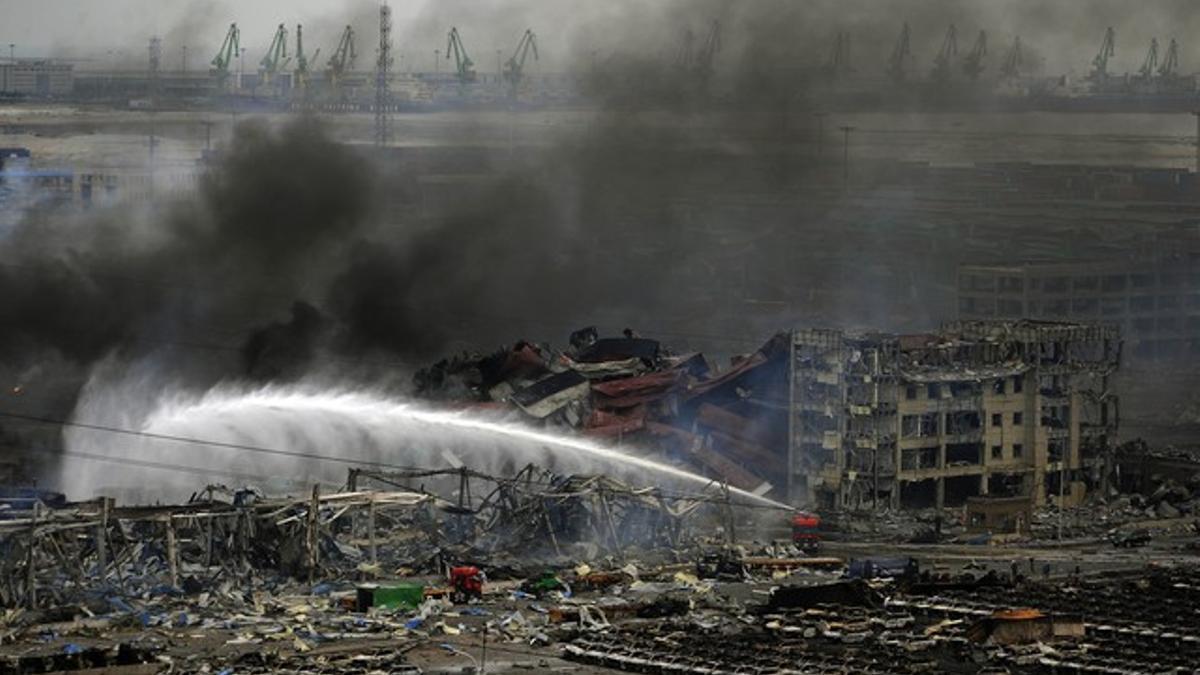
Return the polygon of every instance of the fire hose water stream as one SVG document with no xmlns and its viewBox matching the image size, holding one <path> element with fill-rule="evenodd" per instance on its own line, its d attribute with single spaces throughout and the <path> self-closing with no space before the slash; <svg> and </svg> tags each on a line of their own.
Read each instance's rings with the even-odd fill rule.
<svg viewBox="0 0 1200 675">
<path fill-rule="evenodd" d="M 582 439 L 548 433 L 533 428 L 465 412 L 433 410 L 405 401 L 362 392 L 319 392 L 296 387 L 241 391 L 218 388 L 194 399 L 165 397 L 140 423 L 136 435 L 115 438 L 100 428 L 75 428 L 68 433 L 67 451 L 77 455 L 63 471 L 63 484 L 74 497 L 84 490 L 118 489 L 177 496 L 199 488 L 197 473 L 238 478 L 255 477 L 268 482 L 345 481 L 347 466 L 440 468 L 463 466 L 494 475 L 511 475 L 530 463 L 561 473 L 603 473 L 639 486 L 662 485 L 695 489 L 715 487 L 713 479 Z M 730 493 L 763 505 L 787 506 L 730 486 Z M 118 468 L 100 467 L 106 460 Z"/>
</svg>

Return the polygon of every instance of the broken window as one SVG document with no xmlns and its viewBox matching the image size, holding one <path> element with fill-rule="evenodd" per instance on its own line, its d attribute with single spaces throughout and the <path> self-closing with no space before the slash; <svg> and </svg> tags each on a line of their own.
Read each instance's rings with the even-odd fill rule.
<svg viewBox="0 0 1200 675">
<path fill-rule="evenodd" d="M 998 413 L 993 413 L 991 419 L 991 423 L 992 427 L 998 427 L 1002 426 L 1002 414 Z"/>
<path fill-rule="evenodd" d="M 1013 387 L 1012 389 L 1013 393 L 1021 393 L 1023 390 L 1023 376 L 1018 375 L 1013 377 Z"/>
<path fill-rule="evenodd" d="M 1130 306 L 1131 312 L 1138 313 L 1152 312 L 1154 309 L 1154 296 L 1133 296 L 1130 300 Z"/>
<path fill-rule="evenodd" d="M 1127 280 L 1126 276 L 1122 274 L 1116 275 L 1108 275 L 1103 278 L 1102 285 L 1102 290 L 1107 292 L 1120 291 L 1124 290 L 1127 285 Z"/>
<path fill-rule="evenodd" d="M 1062 293 L 1068 291 L 1068 281 L 1067 277 L 1057 276 L 1059 277 L 1050 277 L 1046 279 L 1043 288 L 1046 293 Z"/>
<path fill-rule="evenodd" d="M 1001 378 L 997 378 L 993 383 L 993 393 L 1000 395 L 1003 395 L 1005 392 L 1005 380 Z"/>
<path fill-rule="evenodd" d="M 1019 277 L 1001 277 L 999 281 L 999 290 L 1006 293 L 1021 292 L 1024 290 L 1024 285 L 1023 280 Z"/>
<path fill-rule="evenodd" d="M 1127 300 L 1123 297 L 1105 298 L 1101 300 L 1101 314 L 1104 316 L 1120 316 L 1126 312 Z"/>
<path fill-rule="evenodd" d="M 917 387 L 910 385 L 906 387 L 906 400 L 915 400 L 917 397 Z"/>
<path fill-rule="evenodd" d="M 940 387 L 937 383 L 932 383 L 927 385 L 927 398 L 934 400 L 940 398 Z"/>
<path fill-rule="evenodd" d="M 947 466 L 964 465 L 977 465 L 982 463 L 982 453 L 983 445 L 979 443 L 959 443 L 957 444 L 947 444 L 946 449 L 946 462 Z"/>
<path fill-rule="evenodd" d="M 1072 303 L 1072 310 L 1075 315 L 1080 316 L 1093 316 L 1098 312 L 1099 304 L 1098 300 L 1094 298 L 1076 298 Z"/>
<path fill-rule="evenodd" d="M 903 415 L 901 422 L 901 431 L 902 437 L 909 438 L 936 436 L 938 433 L 938 419 L 939 415 L 936 412 L 916 415 Z"/>
<path fill-rule="evenodd" d="M 946 435 L 957 435 L 970 433 L 979 429 L 981 425 L 979 413 L 975 411 L 959 411 L 946 414 Z"/>
<path fill-rule="evenodd" d="M 1001 445 L 993 445 L 991 448 L 991 459 L 1001 459 L 1003 455 L 1003 449 Z"/>
<path fill-rule="evenodd" d="M 1012 454 L 1013 458 L 1019 458 L 1023 457 L 1023 444 L 1013 444 L 1012 449 Z"/>
<path fill-rule="evenodd" d="M 1014 426 L 1019 426 L 1023 424 L 1023 412 L 1014 412 L 1012 417 Z"/>
</svg>

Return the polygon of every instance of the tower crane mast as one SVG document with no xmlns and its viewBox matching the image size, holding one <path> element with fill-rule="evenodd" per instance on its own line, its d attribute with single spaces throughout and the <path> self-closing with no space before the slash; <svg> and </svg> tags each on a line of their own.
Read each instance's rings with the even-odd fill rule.
<svg viewBox="0 0 1200 675">
<path fill-rule="evenodd" d="M 352 69 L 357 56 L 355 51 L 354 32 L 352 26 L 347 25 L 343 31 L 335 51 L 327 63 L 330 82 L 334 89 L 338 87 L 343 76 Z"/>
<path fill-rule="evenodd" d="M 909 24 L 905 22 L 889 60 L 887 73 L 894 82 L 903 82 L 907 76 L 908 65 L 911 60 L 910 31 Z"/>
</svg>

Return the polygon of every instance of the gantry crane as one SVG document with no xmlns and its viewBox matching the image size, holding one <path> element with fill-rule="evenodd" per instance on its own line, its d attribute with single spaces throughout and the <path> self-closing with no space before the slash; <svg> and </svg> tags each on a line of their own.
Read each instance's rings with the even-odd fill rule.
<svg viewBox="0 0 1200 675">
<path fill-rule="evenodd" d="M 260 62 L 260 71 L 263 84 L 269 84 L 275 75 L 284 69 L 291 59 L 287 54 L 287 30 L 283 23 L 279 24 L 266 54 Z"/>
<path fill-rule="evenodd" d="M 1108 27 L 1105 33 L 1100 50 L 1094 58 L 1092 62 L 1093 66 L 1092 77 L 1098 79 L 1105 79 L 1108 75 L 1108 59 L 1115 55 L 1115 32 L 1112 27 Z"/>
<path fill-rule="evenodd" d="M 230 70 L 234 59 L 240 52 L 240 31 L 236 23 L 232 23 L 218 52 L 211 62 L 212 68 L 211 73 L 215 76 L 219 88 L 224 89 L 228 81 Z"/>
<path fill-rule="evenodd" d="M 531 29 L 527 29 L 520 40 L 512 56 L 505 64 L 503 77 L 509 83 L 511 95 L 515 98 L 520 84 L 524 76 L 524 67 L 528 55 L 532 52 L 535 61 L 539 59 L 535 33 Z"/>
<path fill-rule="evenodd" d="M 1013 43 L 1006 56 L 1000 72 L 1002 78 L 1006 80 L 1011 80 L 1020 77 L 1023 64 L 1023 57 L 1020 37 L 1016 36 Z"/>
<path fill-rule="evenodd" d="M 976 81 L 984 69 L 983 60 L 987 53 L 987 35 L 984 30 L 980 30 L 977 38 L 972 49 L 965 58 L 963 65 L 963 70 L 970 80 Z"/>
<path fill-rule="evenodd" d="M 907 76 L 908 64 L 912 57 L 910 43 L 910 31 L 909 24 L 905 22 L 889 60 L 887 73 L 890 79 L 896 82 L 904 81 Z"/>
<path fill-rule="evenodd" d="M 1178 53 L 1178 45 L 1175 39 L 1171 39 L 1170 43 L 1159 67 L 1158 72 L 1159 76 L 1165 78 L 1170 78 L 1177 75 L 1179 62 Z"/>
<path fill-rule="evenodd" d="M 352 69 L 356 58 L 354 39 L 354 31 L 351 25 L 346 25 L 335 51 L 328 62 L 328 75 L 331 87 L 335 89 L 339 88 L 343 75 Z"/>
<path fill-rule="evenodd" d="M 933 76 L 934 80 L 944 82 L 950 78 L 952 70 L 951 65 L 958 53 L 957 33 L 955 24 L 950 24 L 945 35 L 942 45 L 935 59 L 934 64 Z"/>
<path fill-rule="evenodd" d="M 469 57 L 456 27 L 452 27 L 447 36 L 446 58 L 450 60 L 452 53 L 456 64 L 457 78 L 461 84 L 467 84 L 476 81 L 476 74 L 473 68 L 473 62 Z"/>
<path fill-rule="evenodd" d="M 296 31 L 296 47 L 295 52 L 296 68 L 295 66 L 296 85 L 302 89 L 306 89 L 309 81 L 309 61 L 307 55 L 304 53 L 302 25 L 297 24 Z M 312 59 L 315 63 L 319 57 L 320 47 L 314 53 Z"/>
<path fill-rule="evenodd" d="M 832 49 L 824 67 L 826 75 L 831 79 L 835 79 L 841 75 L 851 71 L 850 62 L 850 37 L 848 32 L 837 31 Z"/>
<path fill-rule="evenodd" d="M 1142 65 L 1138 72 L 1140 77 L 1147 80 L 1153 78 L 1158 68 L 1159 47 L 1157 38 L 1152 38 L 1151 43 L 1146 56 Z"/>
</svg>

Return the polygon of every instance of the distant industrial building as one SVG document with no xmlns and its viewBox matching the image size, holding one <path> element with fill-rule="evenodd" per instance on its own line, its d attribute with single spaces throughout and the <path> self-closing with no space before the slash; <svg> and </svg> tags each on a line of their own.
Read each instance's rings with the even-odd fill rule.
<svg viewBox="0 0 1200 675">
<path fill-rule="evenodd" d="M 962 320 L 983 320 L 1028 318 L 1087 322 L 1100 321 L 1120 326 L 1129 343 L 1130 356 L 1139 361 L 1167 361 L 1200 356 L 1200 258 L 1183 251 L 1177 259 L 1148 261 L 1066 262 L 1040 262 L 1012 265 L 963 265 L 958 271 L 958 314 Z"/>
<path fill-rule="evenodd" d="M 997 497 L 1028 496 L 1038 505 L 1054 502 L 1078 503 L 1090 488 L 1106 482 L 1118 428 L 1118 400 L 1110 382 L 1120 362 L 1121 340 L 1119 328 L 1088 323 L 969 321 L 948 325 L 933 333 L 914 335 L 852 335 L 836 330 L 803 330 L 792 333 L 789 437 L 789 496 L 792 503 L 810 503 L 827 509 L 894 508 L 962 505 L 968 498 L 986 495 Z"/>
<path fill-rule="evenodd" d="M 71 64 L 41 59 L 18 59 L 18 60 L 0 63 L 0 94 L 38 97 L 63 96 L 71 94 L 74 88 L 74 69 Z"/>
</svg>

